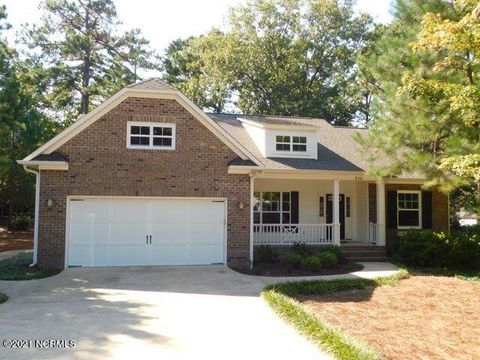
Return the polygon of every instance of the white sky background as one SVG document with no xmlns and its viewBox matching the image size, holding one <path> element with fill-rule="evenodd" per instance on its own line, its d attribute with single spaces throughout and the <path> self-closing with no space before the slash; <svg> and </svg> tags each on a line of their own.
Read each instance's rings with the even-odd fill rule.
<svg viewBox="0 0 480 360">
<path fill-rule="evenodd" d="M 161 54 L 172 40 L 183 38 L 193 35 L 200 35 L 206 33 L 213 27 L 224 27 L 229 8 L 245 2 L 245 0 L 116 0 L 117 11 L 125 29 L 140 28 L 145 38 L 149 40 L 152 47 Z M 38 22 L 41 13 L 38 9 L 40 0 L 0 0 L 0 5 L 7 5 L 8 22 L 13 26 L 9 32 L 8 39 L 12 45 L 15 39 L 15 33 L 21 28 L 21 24 Z M 391 20 L 390 9 L 390 0 L 357 0 L 356 10 L 369 13 L 377 22 L 385 23 Z"/>
</svg>

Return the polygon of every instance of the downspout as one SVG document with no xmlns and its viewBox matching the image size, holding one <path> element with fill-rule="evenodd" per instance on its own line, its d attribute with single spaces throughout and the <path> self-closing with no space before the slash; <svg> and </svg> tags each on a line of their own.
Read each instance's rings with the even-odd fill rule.
<svg viewBox="0 0 480 360">
<path fill-rule="evenodd" d="M 29 168 L 25 165 L 23 165 L 25 171 L 29 173 L 35 174 L 36 178 L 35 193 L 35 202 L 34 225 L 34 239 L 33 258 L 33 262 L 28 266 L 32 267 L 37 265 L 38 244 L 39 214 L 40 192 L 40 172 Z"/>
</svg>

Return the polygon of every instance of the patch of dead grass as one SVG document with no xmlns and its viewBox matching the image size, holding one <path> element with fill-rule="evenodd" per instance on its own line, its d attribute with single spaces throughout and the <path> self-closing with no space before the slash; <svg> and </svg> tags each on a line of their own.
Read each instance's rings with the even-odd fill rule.
<svg viewBox="0 0 480 360">
<path fill-rule="evenodd" d="M 12 232 L 7 230 L 4 228 L 0 227 L 0 252 L 12 250 L 28 250 L 33 248 L 33 231 Z"/>
<path fill-rule="evenodd" d="M 467 281 L 454 278 L 412 275 L 410 278 L 402 280 L 396 287 L 384 286 L 362 290 L 343 291 L 322 296 L 301 296 L 297 298 L 310 310 L 318 314 L 326 321 L 341 328 L 350 335 L 366 343 L 384 355 L 386 359 L 430 359 L 434 360 L 455 359 L 480 359 L 480 282 Z"/>
</svg>

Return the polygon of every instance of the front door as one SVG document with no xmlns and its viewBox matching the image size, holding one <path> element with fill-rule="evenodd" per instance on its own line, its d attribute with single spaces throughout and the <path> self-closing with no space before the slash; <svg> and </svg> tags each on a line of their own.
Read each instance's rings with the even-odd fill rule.
<svg viewBox="0 0 480 360">
<path fill-rule="evenodd" d="M 344 194 L 340 194 L 339 212 L 340 228 L 340 239 L 343 240 L 345 239 L 345 196 Z M 327 201 L 326 202 L 326 222 L 329 223 L 333 223 L 333 198 L 332 194 L 327 194 L 326 197 Z"/>
</svg>

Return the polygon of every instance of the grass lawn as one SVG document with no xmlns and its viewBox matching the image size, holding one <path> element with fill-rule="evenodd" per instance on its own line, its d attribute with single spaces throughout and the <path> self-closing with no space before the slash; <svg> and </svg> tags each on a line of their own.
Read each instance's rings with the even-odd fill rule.
<svg viewBox="0 0 480 360">
<path fill-rule="evenodd" d="M 332 353 L 338 359 L 460 359 L 480 359 L 480 283 L 476 281 L 467 281 L 454 277 L 409 274 L 408 279 L 404 274 L 400 276 L 374 280 L 357 279 L 347 280 L 300 282 L 269 287 L 264 292 L 263 296 L 277 312 L 291 322 L 304 334 Z"/>
<path fill-rule="evenodd" d="M 52 276 L 57 274 L 62 270 L 46 270 L 40 269 L 36 267 L 29 267 L 33 260 L 33 256 L 32 253 L 23 253 L 1 261 L 0 262 L 0 280 L 28 280 L 44 278 Z"/>
</svg>

